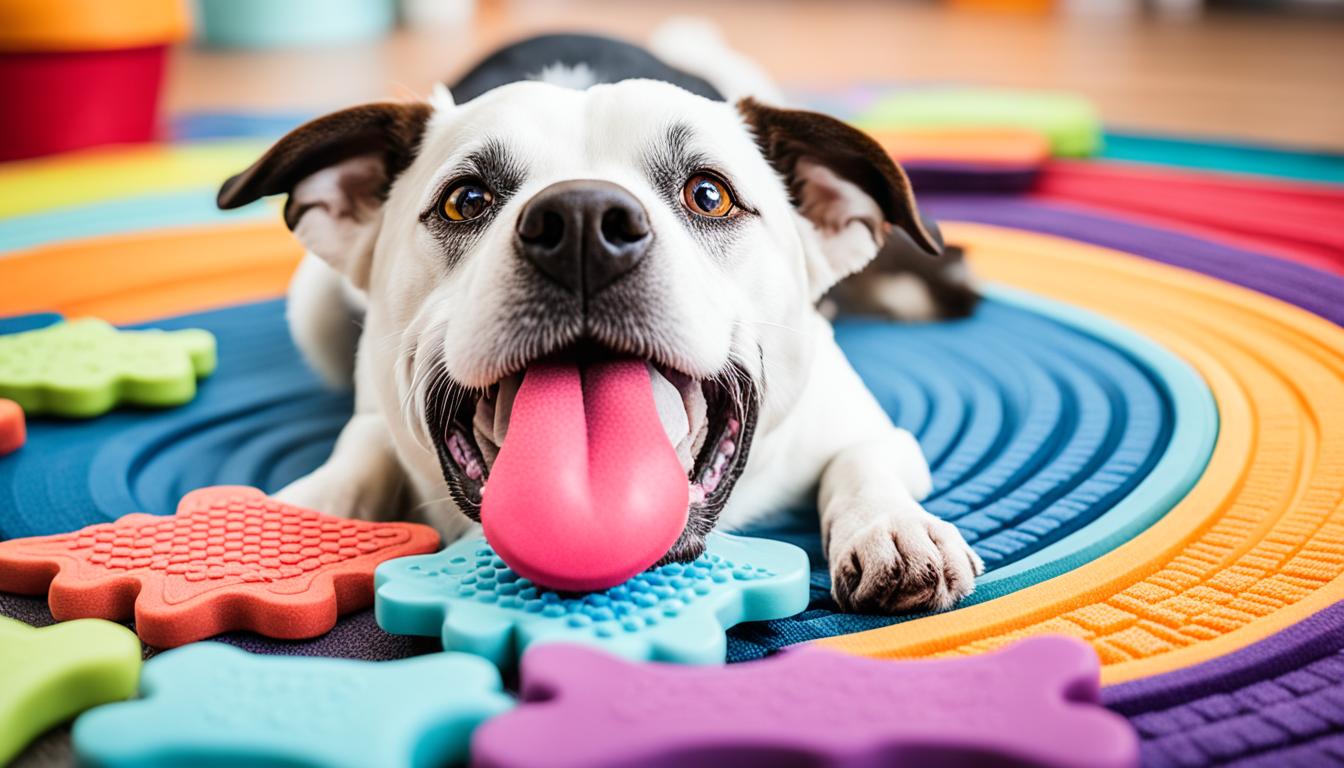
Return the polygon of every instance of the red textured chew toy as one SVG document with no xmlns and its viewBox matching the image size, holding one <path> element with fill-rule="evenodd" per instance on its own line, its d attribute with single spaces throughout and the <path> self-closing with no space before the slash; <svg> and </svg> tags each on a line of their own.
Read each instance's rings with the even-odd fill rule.
<svg viewBox="0 0 1344 768">
<path fill-rule="evenodd" d="M 123 621 L 134 617 L 136 633 L 149 645 L 169 648 L 232 630 L 249 630 L 280 639 L 310 638 L 331 630 L 340 614 L 368 607 L 373 601 L 373 571 L 378 564 L 391 558 L 436 551 L 440 536 L 430 527 L 407 523 L 377 523 L 340 519 L 279 502 L 250 487 L 220 486 L 194 491 L 183 498 L 174 517 L 136 513 L 70 533 L 0 542 L 0 591 L 48 595 L 52 615 L 58 620 L 100 618 Z"/>
<path fill-rule="evenodd" d="M 18 450 L 26 441 L 26 429 L 24 413 L 19 405 L 14 401 L 0 398 L 0 457 Z"/>
</svg>

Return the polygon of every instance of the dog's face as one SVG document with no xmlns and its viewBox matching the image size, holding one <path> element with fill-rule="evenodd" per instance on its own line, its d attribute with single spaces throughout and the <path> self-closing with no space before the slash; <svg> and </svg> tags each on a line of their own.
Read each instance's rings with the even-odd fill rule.
<svg viewBox="0 0 1344 768">
<path fill-rule="evenodd" d="M 812 342 L 801 331 L 814 303 L 835 281 L 867 264 L 893 224 L 932 252 L 938 246 L 920 224 L 904 176 L 870 139 L 827 117 L 745 103 L 710 102 L 663 82 L 627 81 L 578 91 L 530 81 L 505 86 L 460 106 L 441 93 L 431 104 L 383 104 L 354 108 L 299 128 L 221 190 L 221 204 L 230 207 L 270 193 L 287 192 L 286 221 L 308 248 L 340 270 L 368 295 L 368 323 L 361 354 L 372 356 L 373 385 L 408 441 L 400 450 L 430 450 L 438 457 L 445 483 L 462 513 L 479 520 L 482 493 L 508 432 L 510 413 L 524 376 L 536 361 L 562 359 L 584 365 L 610 358 L 644 360 L 659 421 L 690 483 L 688 523 L 667 557 L 682 560 L 698 555 L 746 460 L 754 431 L 781 417 L 800 385 Z"/>
</svg>

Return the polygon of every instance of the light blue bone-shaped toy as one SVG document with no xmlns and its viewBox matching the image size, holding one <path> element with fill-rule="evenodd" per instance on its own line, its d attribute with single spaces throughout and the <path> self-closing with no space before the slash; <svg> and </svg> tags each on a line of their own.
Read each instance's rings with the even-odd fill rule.
<svg viewBox="0 0 1344 768">
<path fill-rule="evenodd" d="M 243 765 L 266 768 L 321 765 L 331 768 L 365 768 L 372 766 L 423 768 L 466 762 L 470 735 L 479 723 L 512 707 L 512 700 L 503 693 L 498 670 L 480 659 L 465 654 L 439 653 L 388 662 L 252 654 L 220 643 L 200 643 L 169 651 L 144 664 L 139 700 L 92 709 L 76 721 L 73 734 L 75 749 L 82 761 L 105 768 L 165 768 L 190 765 Z"/>
<path fill-rule="evenodd" d="M 512 666 L 526 649 L 536 643 L 561 641 L 588 644 L 630 659 L 698 664 L 723 663 L 726 655 L 725 629 L 742 622 L 784 618 L 807 608 L 809 563 L 803 550 L 783 542 L 712 533 L 705 553 L 693 563 L 664 565 L 641 574 L 626 583 L 604 591 L 585 594 L 562 594 L 540 588 L 511 571 L 480 536 L 460 540 L 437 554 L 399 558 L 382 563 L 375 572 L 377 621 L 384 630 L 397 634 L 441 637 L 445 650 L 472 652 L 503 666 Z"/>
</svg>

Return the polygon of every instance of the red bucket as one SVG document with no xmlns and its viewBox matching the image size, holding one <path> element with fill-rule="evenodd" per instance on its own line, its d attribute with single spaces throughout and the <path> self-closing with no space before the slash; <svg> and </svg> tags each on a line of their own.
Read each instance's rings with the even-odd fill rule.
<svg viewBox="0 0 1344 768">
<path fill-rule="evenodd" d="M 0 161 L 26 158 L 101 144 L 149 141 L 155 137 L 157 109 L 168 46 L 159 45 L 126 49 L 61 52 L 22 52 L 0 53 L 0 92 L 6 102 L 7 119 L 0 121 Z"/>
<path fill-rule="evenodd" d="M 13 160 L 101 144 L 149 141 L 155 137 L 157 108 L 168 45 L 186 38 L 189 27 L 185 0 L 0 0 L 0 91 L 5 117 L 0 123 L 0 160 Z"/>
</svg>

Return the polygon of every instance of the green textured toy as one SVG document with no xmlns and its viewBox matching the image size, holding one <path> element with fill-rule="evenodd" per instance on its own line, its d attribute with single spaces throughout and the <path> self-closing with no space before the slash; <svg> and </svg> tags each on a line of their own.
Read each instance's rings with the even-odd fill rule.
<svg viewBox="0 0 1344 768">
<path fill-rule="evenodd" d="M 25 332 L 0 336 L 0 396 L 17 402 L 27 414 L 84 418 L 102 415 L 120 404 L 147 407 L 167 407 L 185 404 L 195 397 L 198 378 L 210 375 L 216 366 L 216 344 L 214 336 L 205 330 L 121 330 L 99 319 L 87 318 Z"/>
<path fill-rule="evenodd" d="M 1082 97 L 1063 93 L 955 87 L 951 88 L 918 88 L 895 92 L 879 99 L 855 118 L 853 123 L 864 130 L 936 129 L 940 130 L 1009 128 L 1035 131 L 1049 140 L 1053 156 L 1080 157 L 1093 155 L 1100 150 L 1102 142 L 1101 121 L 1094 106 Z"/>
<path fill-rule="evenodd" d="M 35 738 L 49 729 L 92 707 L 129 698 L 137 692 L 141 662 L 141 646 L 135 634 L 121 625 L 98 619 L 82 619 L 37 629 L 16 620 L 0 617 L 0 765 L 6 765 Z"/>
</svg>

